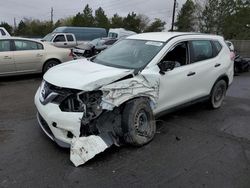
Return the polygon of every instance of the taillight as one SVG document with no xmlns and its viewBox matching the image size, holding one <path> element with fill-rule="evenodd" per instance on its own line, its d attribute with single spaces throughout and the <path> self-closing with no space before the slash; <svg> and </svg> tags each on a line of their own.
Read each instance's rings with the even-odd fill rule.
<svg viewBox="0 0 250 188">
<path fill-rule="evenodd" d="M 230 53 L 230 58 L 233 62 L 235 58 L 235 54 L 232 50 Z"/>
<path fill-rule="evenodd" d="M 72 57 L 73 59 L 73 49 L 70 49 L 69 57 Z"/>
</svg>

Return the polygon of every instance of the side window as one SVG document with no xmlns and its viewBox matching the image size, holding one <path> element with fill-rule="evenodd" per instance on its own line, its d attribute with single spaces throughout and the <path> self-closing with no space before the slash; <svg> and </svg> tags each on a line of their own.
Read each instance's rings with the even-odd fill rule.
<svg viewBox="0 0 250 188">
<path fill-rule="evenodd" d="M 15 40 L 14 43 L 16 50 L 16 51 L 31 50 L 36 50 L 38 49 L 38 45 L 37 45 L 38 43 L 31 41 L 25 41 L 19 40 Z"/>
<path fill-rule="evenodd" d="M 222 49 L 222 46 L 219 41 L 213 41 L 214 47 L 214 55 L 213 53 L 214 57 L 218 55 Z"/>
<path fill-rule="evenodd" d="M 1 29 L 0 28 L 0 32 L 2 36 L 5 36 L 7 34 Z"/>
<path fill-rule="evenodd" d="M 163 61 L 174 61 L 175 63 L 175 67 L 177 67 L 185 65 L 189 63 L 189 58 L 188 47 L 187 42 L 182 42 L 178 44 L 171 49 L 162 60 Z"/>
<path fill-rule="evenodd" d="M 71 42 L 74 41 L 73 36 L 71 35 L 66 35 L 67 39 L 67 41 Z"/>
<path fill-rule="evenodd" d="M 65 36 L 63 35 L 57 35 L 54 40 L 54 42 L 65 42 L 66 40 L 65 41 Z"/>
<path fill-rule="evenodd" d="M 44 49 L 42 44 L 41 43 L 37 43 L 37 47 L 39 50 Z"/>
<path fill-rule="evenodd" d="M 192 62 L 197 62 L 212 58 L 213 56 L 213 50 L 211 42 L 208 40 L 199 40 L 195 41 L 191 41 L 191 43 L 193 50 L 193 58 Z"/>
<path fill-rule="evenodd" d="M 11 48 L 10 45 L 11 47 L 10 42 L 9 40 L 0 40 L 0 52 L 12 51 L 11 50 Z"/>
</svg>

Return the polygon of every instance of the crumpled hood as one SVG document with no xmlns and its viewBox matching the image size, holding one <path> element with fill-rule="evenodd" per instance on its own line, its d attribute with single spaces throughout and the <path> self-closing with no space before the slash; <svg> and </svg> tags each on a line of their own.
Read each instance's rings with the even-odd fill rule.
<svg viewBox="0 0 250 188">
<path fill-rule="evenodd" d="M 111 83 L 132 73 L 133 73 L 133 70 L 115 68 L 98 64 L 91 62 L 86 59 L 82 59 L 64 63 L 50 69 L 44 76 L 44 80 L 56 86 L 60 87 L 90 91 Z"/>
</svg>

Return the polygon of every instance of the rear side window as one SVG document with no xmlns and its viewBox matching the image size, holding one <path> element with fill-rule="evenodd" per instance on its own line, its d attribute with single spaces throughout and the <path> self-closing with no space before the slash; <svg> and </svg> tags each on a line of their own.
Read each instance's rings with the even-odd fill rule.
<svg viewBox="0 0 250 188">
<path fill-rule="evenodd" d="M 67 41 L 71 42 L 74 41 L 73 36 L 71 35 L 66 35 L 67 39 Z"/>
<path fill-rule="evenodd" d="M 16 51 L 32 50 L 44 49 L 42 48 L 44 47 L 40 44 L 36 42 L 31 41 L 19 40 L 15 40 L 14 43 Z"/>
<path fill-rule="evenodd" d="M 214 56 L 217 56 L 220 52 L 222 49 L 222 45 L 217 41 L 213 41 L 215 49 L 215 53 Z"/>
<path fill-rule="evenodd" d="M 65 41 L 65 36 L 63 35 L 57 35 L 54 40 L 54 42 L 65 42 L 66 40 Z"/>
<path fill-rule="evenodd" d="M 0 40 L 0 52 L 4 52 L 9 51 L 11 50 L 10 45 L 11 47 L 10 42 L 9 40 Z"/>
<path fill-rule="evenodd" d="M 43 45 L 39 43 L 37 43 L 38 50 L 39 49 L 43 49 Z"/>
<path fill-rule="evenodd" d="M 196 41 L 191 41 L 191 43 L 193 51 L 193 62 L 197 62 L 212 58 L 213 58 L 213 48 L 211 42 L 208 40 L 198 40 Z"/>
<path fill-rule="evenodd" d="M 0 28 L 0 32 L 2 36 L 5 36 L 7 34 L 1 29 Z"/>
</svg>

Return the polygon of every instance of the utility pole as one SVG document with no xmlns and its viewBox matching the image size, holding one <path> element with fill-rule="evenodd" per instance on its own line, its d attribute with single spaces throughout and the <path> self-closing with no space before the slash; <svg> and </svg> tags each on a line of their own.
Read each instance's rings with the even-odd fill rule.
<svg viewBox="0 0 250 188">
<path fill-rule="evenodd" d="M 53 25 L 53 12 L 54 14 L 53 10 L 54 11 L 52 6 L 51 9 L 51 22 Z"/>
<path fill-rule="evenodd" d="M 16 30 L 17 26 L 16 22 L 16 18 L 14 16 L 14 33 Z"/>
<path fill-rule="evenodd" d="M 172 22 L 171 31 L 174 31 L 174 24 L 175 18 L 176 4 L 176 0 L 174 0 L 174 5 L 173 9 Z"/>
</svg>

